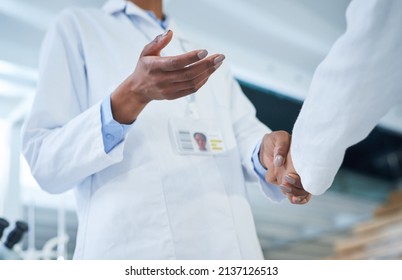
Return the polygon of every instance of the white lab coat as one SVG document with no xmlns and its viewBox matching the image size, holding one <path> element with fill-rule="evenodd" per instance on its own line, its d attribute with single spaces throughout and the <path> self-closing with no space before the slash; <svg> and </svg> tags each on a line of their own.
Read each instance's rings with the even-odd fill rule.
<svg viewBox="0 0 402 280">
<path fill-rule="evenodd" d="M 386 0 L 355 0 L 350 5 L 347 11 L 347 30 L 343 36 L 339 38 L 325 59 L 316 70 L 309 92 L 293 130 L 291 153 L 295 169 L 299 174 L 306 190 L 315 195 L 321 194 L 329 188 L 343 160 L 344 155 L 347 148 L 365 138 L 379 121 L 394 104 L 402 100 L 402 1 Z"/>
<path fill-rule="evenodd" d="M 168 123 L 169 118 L 186 118 L 186 98 L 169 101 L 152 101 L 142 112 L 131 128 L 126 138 L 107 155 L 104 151 L 101 129 L 100 101 L 111 93 L 133 70 L 143 47 L 164 30 L 142 10 L 130 3 L 127 7 L 127 13 L 134 18 L 136 25 L 121 11 L 127 3 L 122 0 L 108 1 L 103 11 L 96 9 L 70 9 L 62 13 L 57 22 L 49 31 L 42 49 L 38 90 L 30 116 L 26 125 L 23 142 L 24 152 L 33 174 L 43 189 L 51 193 L 58 193 L 74 188 L 77 200 L 77 210 L 79 221 L 75 259 L 261 259 L 262 255 L 245 189 L 245 178 L 257 180 L 251 161 L 252 151 L 265 133 L 270 131 L 255 118 L 255 110 L 225 67 L 217 71 L 204 87 L 196 93 L 196 103 L 201 118 L 216 120 L 220 125 L 226 141 L 228 152 L 225 156 L 182 156 L 174 152 L 169 138 Z M 164 49 L 164 55 L 175 55 L 184 52 L 181 44 L 189 46 L 187 51 L 194 49 L 171 22 L 169 27 L 174 33 L 173 41 Z M 279 195 L 274 187 L 271 193 Z"/>
</svg>

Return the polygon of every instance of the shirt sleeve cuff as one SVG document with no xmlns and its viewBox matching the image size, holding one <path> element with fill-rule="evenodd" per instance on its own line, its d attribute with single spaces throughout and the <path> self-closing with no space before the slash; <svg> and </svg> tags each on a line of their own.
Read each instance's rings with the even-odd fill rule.
<svg viewBox="0 0 402 280">
<path fill-rule="evenodd" d="M 111 108 L 110 95 L 106 96 L 101 104 L 101 117 L 102 133 L 104 148 L 105 152 L 108 153 L 120 143 L 123 141 L 129 129 L 133 125 L 127 125 L 121 124 L 114 120 Z"/>
<path fill-rule="evenodd" d="M 259 153 L 262 139 L 257 144 L 253 152 L 252 159 L 254 170 L 261 180 L 265 181 L 265 175 L 267 171 L 262 165 L 259 159 Z"/>
</svg>

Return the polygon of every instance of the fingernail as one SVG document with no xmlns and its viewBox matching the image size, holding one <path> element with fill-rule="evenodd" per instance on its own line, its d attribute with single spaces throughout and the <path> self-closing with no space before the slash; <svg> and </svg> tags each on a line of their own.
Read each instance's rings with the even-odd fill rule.
<svg viewBox="0 0 402 280">
<path fill-rule="evenodd" d="M 164 32 L 161 36 L 161 38 L 166 36 L 169 32 L 171 30 L 168 30 Z"/>
<path fill-rule="evenodd" d="M 296 179 L 295 179 L 289 175 L 285 175 L 284 179 L 287 183 L 292 184 L 292 185 L 296 183 Z"/>
<path fill-rule="evenodd" d="M 215 69 L 219 68 L 222 64 L 222 62 L 220 63 L 215 65 L 214 67 Z"/>
<path fill-rule="evenodd" d="M 206 50 L 201 50 L 203 51 L 200 51 L 197 55 L 199 59 L 202 59 L 206 57 L 208 53 Z"/>
<path fill-rule="evenodd" d="M 165 31 L 164 33 L 157 36 L 154 41 L 157 42 L 161 40 L 163 38 L 168 34 L 169 30 Z"/>
<path fill-rule="evenodd" d="M 293 202 L 296 203 L 300 203 L 302 199 L 303 198 L 297 197 L 293 197 Z"/>
<path fill-rule="evenodd" d="M 225 58 L 225 56 L 224 55 L 220 55 L 214 59 L 214 64 L 218 64 L 222 62 Z"/>
<path fill-rule="evenodd" d="M 277 155 L 276 157 L 275 155 L 274 164 L 277 168 L 278 167 L 282 166 L 284 160 L 282 156 L 281 155 Z"/>
<path fill-rule="evenodd" d="M 292 191 L 291 188 L 283 186 L 279 187 L 281 188 L 281 190 L 287 193 L 290 193 Z"/>
</svg>

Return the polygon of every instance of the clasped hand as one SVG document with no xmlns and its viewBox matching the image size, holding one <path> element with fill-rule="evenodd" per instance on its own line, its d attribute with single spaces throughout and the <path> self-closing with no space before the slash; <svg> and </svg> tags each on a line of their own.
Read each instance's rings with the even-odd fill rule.
<svg viewBox="0 0 402 280">
<path fill-rule="evenodd" d="M 264 136 L 261 146 L 259 156 L 261 163 L 267 170 L 265 178 L 268 183 L 275 185 L 280 188 L 282 192 L 286 195 L 291 203 L 296 204 L 305 204 L 309 202 L 312 196 L 312 195 L 303 188 L 300 177 L 297 173 L 293 165 L 290 152 L 291 136 L 290 134 L 284 131 L 275 131 Z"/>
</svg>

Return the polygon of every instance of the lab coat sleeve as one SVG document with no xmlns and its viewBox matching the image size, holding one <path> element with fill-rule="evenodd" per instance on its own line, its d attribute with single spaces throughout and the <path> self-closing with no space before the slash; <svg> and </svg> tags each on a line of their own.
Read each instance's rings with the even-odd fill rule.
<svg viewBox="0 0 402 280">
<path fill-rule="evenodd" d="M 402 73 L 402 33 L 400 29 L 402 25 L 402 1 L 384 0 L 354 0 L 350 5 L 347 11 L 347 31 L 336 42 L 325 59 L 316 70 L 307 96 L 293 130 L 291 153 L 295 169 L 299 174 L 305 189 L 316 196 L 325 192 L 330 186 L 343 160 L 346 149 L 352 145 L 364 139 L 391 107 L 402 98 L 402 85 L 401 81 Z"/>
<path fill-rule="evenodd" d="M 101 129 L 100 102 L 92 105 L 88 105 L 85 61 L 81 47 L 77 29 L 68 13 L 63 13 L 56 24 L 50 29 L 46 36 L 41 50 L 37 91 L 34 102 L 23 132 L 23 152 L 30 166 L 32 174 L 43 189 L 51 193 L 60 193 L 72 188 L 78 183 L 95 173 L 122 160 L 124 141 L 118 145 L 109 153 L 105 153 Z"/>
<path fill-rule="evenodd" d="M 262 183 L 254 167 L 252 159 L 253 153 L 256 147 L 261 141 L 264 135 L 272 131 L 256 118 L 256 111 L 254 107 L 244 94 L 236 80 L 231 75 L 229 70 L 226 75 L 230 85 L 229 96 L 231 111 L 232 122 L 239 150 L 244 174 L 247 181 L 258 183 L 264 195 L 268 197 L 271 201 L 279 202 L 286 198 L 280 191 L 279 187 L 265 183 Z"/>
<path fill-rule="evenodd" d="M 231 90 L 230 91 L 230 102 L 233 127 L 240 152 L 240 154 L 245 175 L 247 180 L 255 181 L 258 177 L 254 170 L 254 166 L 252 162 L 252 155 L 255 148 L 258 143 L 263 137 L 267 133 L 272 131 L 259 121 L 256 117 L 256 111 L 254 107 L 244 94 L 239 85 L 234 79 L 230 77 Z"/>
</svg>

